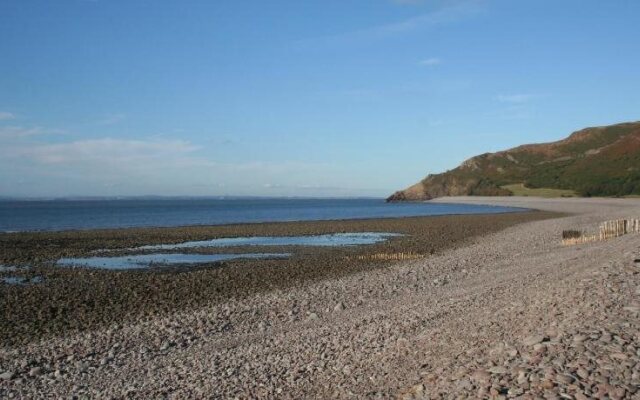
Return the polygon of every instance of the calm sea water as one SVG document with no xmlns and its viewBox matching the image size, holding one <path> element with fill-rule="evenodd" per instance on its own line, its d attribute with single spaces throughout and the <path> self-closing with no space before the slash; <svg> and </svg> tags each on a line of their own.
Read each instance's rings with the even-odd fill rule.
<svg viewBox="0 0 640 400">
<path fill-rule="evenodd" d="M 523 209 L 475 205 L 420 203 L 386 203 L 381 199 L 203 199 L 169 200 L 150 200 L 16 201 L 0 201 L 0 231 L 72 230 L 77 229 L 198 225 L 213 225 L 237 223 L 375 218 L 459 214 L 479 214 L 523 211 Z"/>
</svg>

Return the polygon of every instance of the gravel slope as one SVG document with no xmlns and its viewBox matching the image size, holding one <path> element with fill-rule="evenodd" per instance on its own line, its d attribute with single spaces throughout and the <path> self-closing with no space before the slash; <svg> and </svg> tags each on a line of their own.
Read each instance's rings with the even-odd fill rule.
<svg viewBox="0 0 640 400">
<path fill-rule="evenodd" d="M 167 398 L 416 398 L 502 397 L 545 398 L 637 398 L 640 381 L 640 268 L 633 260 L 640 255 L 639 236 L 631 235 L 604 242 L 568 247 L 559 246 L 560 230 L 592 226 L 606 219 L 640 216 L 640 200 L 621 199 L 446 198 L 446 202 L 476 202 L 575 213 L 569 217 L 526 223 L 475 239 L 466 246 L 430 258 L 396 264 L 283 291 L 277 289 L 245 299 L 154 318 L 77 335 L 50 339 L 0 351 L 0 398 L 10 397 Z"/>
</svg>

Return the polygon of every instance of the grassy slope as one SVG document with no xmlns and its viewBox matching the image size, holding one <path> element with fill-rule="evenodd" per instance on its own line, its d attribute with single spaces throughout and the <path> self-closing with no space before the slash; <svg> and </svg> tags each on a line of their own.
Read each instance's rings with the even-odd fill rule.
<svg viewBox="0 0 640 400">
<path fill-rule="evenodd" d="M 517 184 L 505 185 L 501 188 L 508 190 L 515 196 L 530 196 L 550 198 L 561 197 L 573 197 L 577 196 L 576 192 L 572 190 L 568 190 L 545 188 L 529 188 L 525 187 L 523 183 Z"/>
<path fill-rule="evenodd" d="M 529 189 L 543 188 L 572 191 L 585 196 L 603 196 L 640 194 L 640 122 L 635 122 L 595 128 L 588 128 L 574 133 L 564 140 L 551 143 L 527 145 L 496 153 L 486 153 L 468 160 L 459 167 L 441 174 L 431 175 L 422 181 L 409 192 L 405 191 L 397 192 L 389 200 L 414 200 L 452 195 L 509 195 L 513 193 L 511 189 L 505 189 L 505 186 L 523 184 Z"/>
</svg>

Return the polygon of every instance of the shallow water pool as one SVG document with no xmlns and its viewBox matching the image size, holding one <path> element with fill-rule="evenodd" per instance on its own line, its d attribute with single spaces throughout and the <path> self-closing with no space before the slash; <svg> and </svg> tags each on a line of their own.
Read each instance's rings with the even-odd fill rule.
<svg viewBox="0 0 640 400">
<path fill-rule="evenodd" d="M 43 282 L 43 278 L 39 276 L 33 277 L 34 278 L 15 277 L 9 276 L 11 277 L 5 277 L 1 278 L 1 281 L 6 284 L 11 285 L 19 285 L 36 284 L 41 283 Z"/>
<path fill-rule="evenodd" d="M 171 250 L 187 248 L 208 247 L 256 246 L 316 246 L 323 247 L 346 246 L 365 245 L 374 244 L 385 241 L 393 237 L 403 236 L 402 234 L 394 233 L 366 232 L 359 232 L 355 233 L 339 233 L 318 235 L 296 236 L 263 236 L 222 238 L 200 241 L 193 241 L 175 244 L 166 244 L 142 246 L 131 250 Z"/>
<path fill-rule="evenodd" d="M 65 258 L 59 259 L 56 265 L 70 267 L 77 266 L 103 269 L 118 270 L 136 269 L 177 265 L 185 265 L 202 264 L 237 259 L 280 259 L 289 257 L 290 253 L 249 253 L 245 254 L 213 254 L 209 255 L 197 254 L 153 254 L 133 255 L 114 257 Z"/>
</svg>

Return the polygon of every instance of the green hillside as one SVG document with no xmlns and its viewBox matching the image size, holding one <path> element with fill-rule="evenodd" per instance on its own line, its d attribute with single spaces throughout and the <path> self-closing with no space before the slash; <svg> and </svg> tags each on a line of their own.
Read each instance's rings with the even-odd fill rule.
<svg viewBox="0 0 640 400">
<path fill-rule="evenodd" d="M 533 189 L 552 189 L 577 193 L 582 196 L 619 196 L 640 194 L 640 121 L 603 127 L 587 128 L 572 134 L 566 139 L 551 143 L 525 145 L 501 152 L 483 154 L 469 159 L 456 168 L 441 174 L 430 175 L 418 183 L 389 197 L 388 201 L 420 200 L 443 196 L 466 195 L 502 195 L 523 194 L 518 188 Z"/>
</svg>

